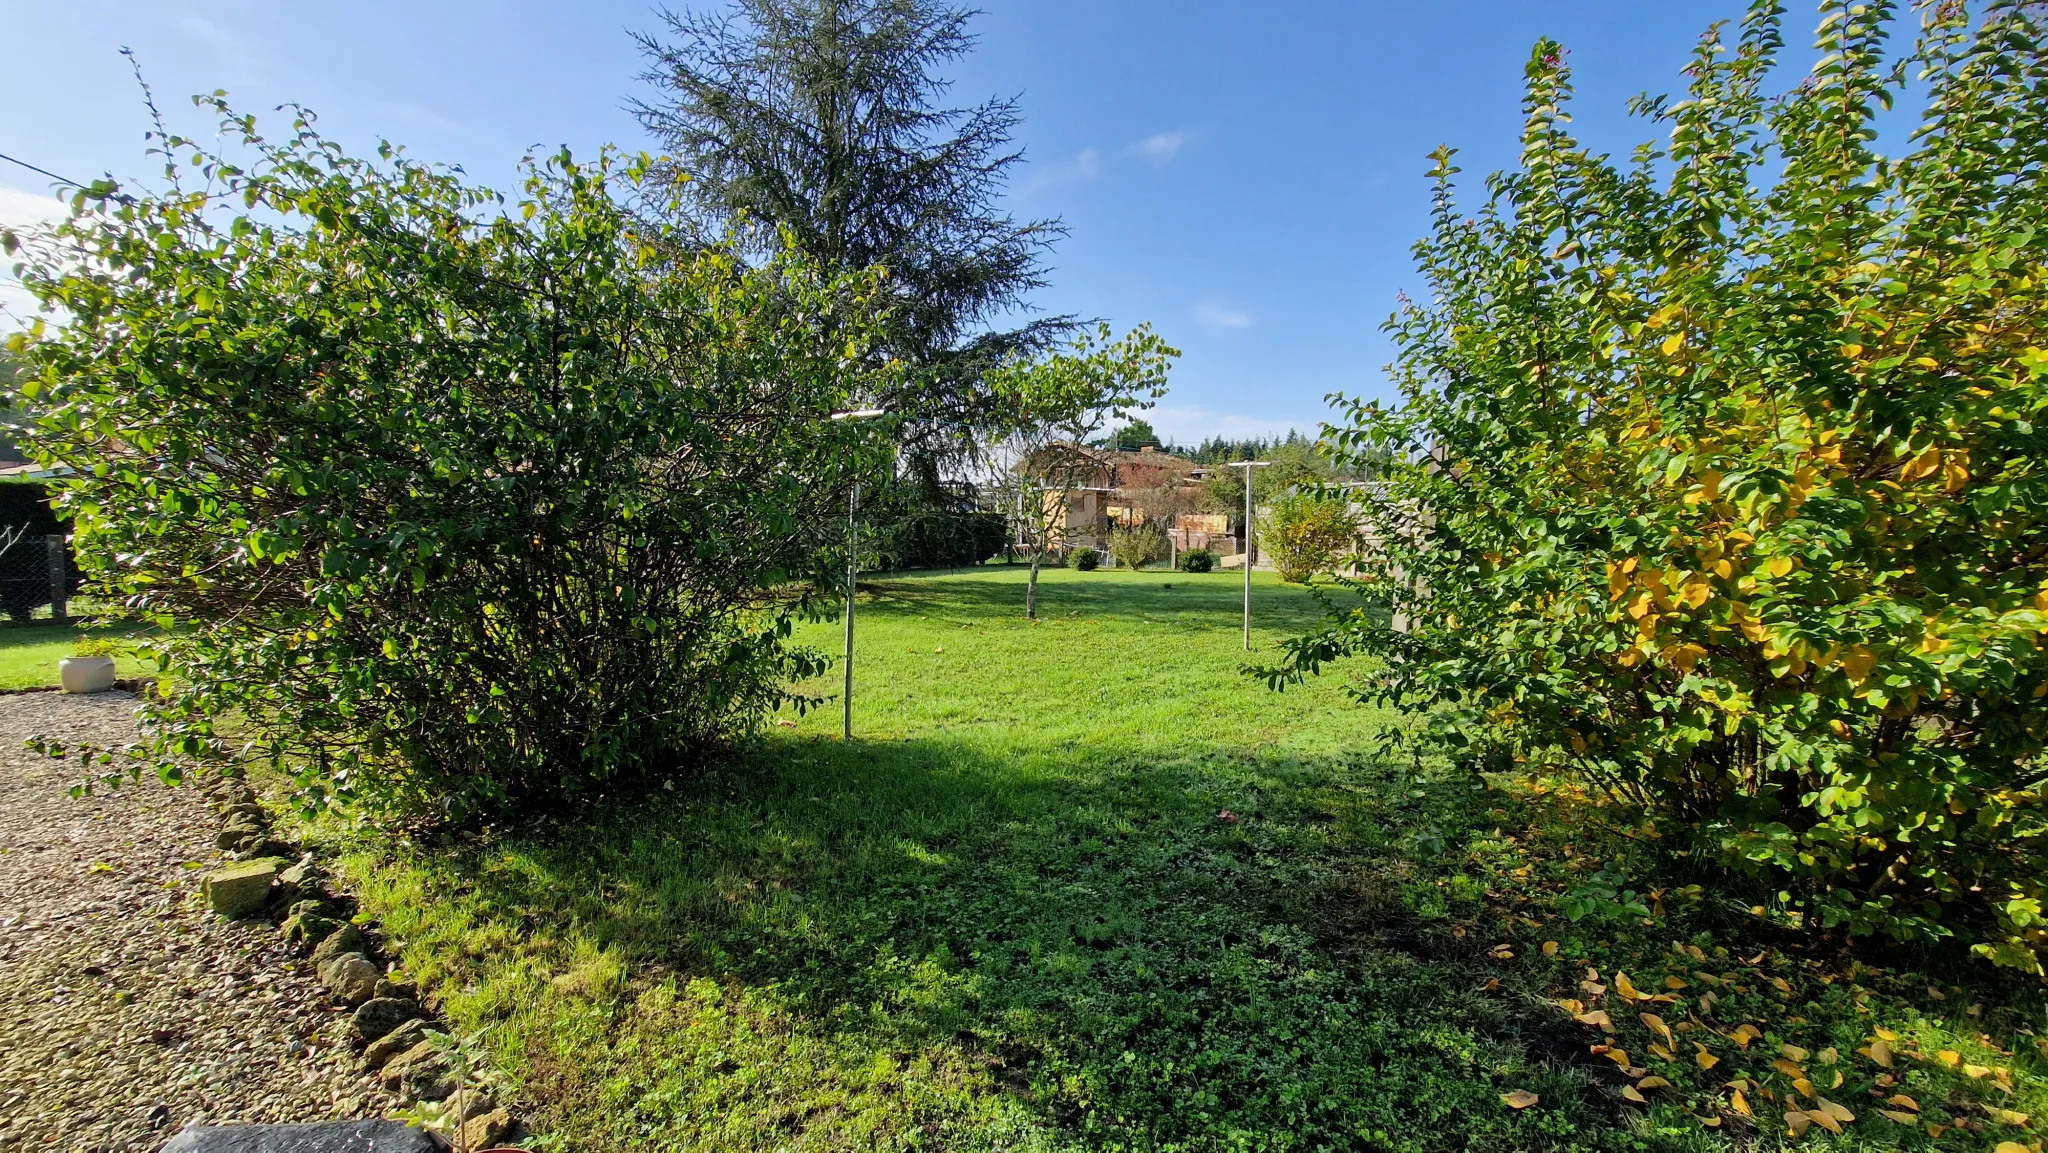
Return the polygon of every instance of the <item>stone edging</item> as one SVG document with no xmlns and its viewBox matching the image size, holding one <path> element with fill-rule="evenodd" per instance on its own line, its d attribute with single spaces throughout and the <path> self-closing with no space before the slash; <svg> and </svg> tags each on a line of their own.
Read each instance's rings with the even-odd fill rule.
<svg viewBox="0 0 2048 1153">
<path fill-rule="evenodd" d="M 439 1103 L 454 1125 L 453 1143 L 459 1152 L 470 1153 L 493 1146 L 514 1128 L 514 1117 L 477 1088 L 465 1087 L 453 1040 L 396 966 L 379 965 L 376 936 L 350 918 L 351 899 L 332 885 L 309 851 L 303 854 L 273 832 L 269 816 L 254 790 L 242 779 L 226 779 L 207 792 L 223 823 L 215 847 L 234 855 L 235 862 L 206 874 L 203 889 L 213 911 L 227 918 L 277 917 L 283 935 L 310 953 L 320 981 L 334 1001 L 352 1009 L 347 1034 L 362 1055 L 366 1070 L 376 1071 L 385 1088 L 410 1101 Z"/>
</svg>

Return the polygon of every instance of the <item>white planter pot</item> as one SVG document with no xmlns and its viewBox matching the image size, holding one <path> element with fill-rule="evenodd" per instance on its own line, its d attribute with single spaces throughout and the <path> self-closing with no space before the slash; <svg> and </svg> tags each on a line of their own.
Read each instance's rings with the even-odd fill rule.
<svg viewBox="0 0 2048 1153">
<path fill-rule="evenodd" d="M 110 656 L 66 657 L 59 662 L 60 683 L 64 692 L 78 694 L 103 692 L 113 687 L 115 679 L 115 662 Z"/>
</svg>

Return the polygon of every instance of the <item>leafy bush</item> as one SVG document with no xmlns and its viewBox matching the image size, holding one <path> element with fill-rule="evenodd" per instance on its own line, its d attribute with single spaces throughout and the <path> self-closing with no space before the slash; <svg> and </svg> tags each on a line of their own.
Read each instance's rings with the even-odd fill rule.
<svg viewBox="0 0 2048 1153">
<path fill-rule="evenodd" d="M 1101 555 L 1099 551 L 1091 547 L 1082 546 L 1069 551 L 1068 558 L 1074 568 L 1079 571 L 1094 571 L 1099 567 Z"/>
<path fill-rule="evenodd" d="M 1004 548 L 1008 525 L 1000 514 L 971 510 L 935 508 L 906 502 L 907 506 L 891 509 L 896 514 L 877 528 L 886 567 L 899 570 L 953 568 L 983 563 Z"/>
<path fill-rule="evenodd" d="M 1479 739 L 1530 764 L 1568 766 L 1660 815 L 1701 854 L 1754 875 L 1761 892 L 1784 890 L 1803 924 L 1912 939 L 1963 933 L 1990 959 L 2039 972 L 2043 935 L 2048 634 L 2048 323 L 2048 183 L 2044 183 L 2048 27 L 2033 4 L 1935 5 L 1907 59 L 1882 59 L 1892 6 L 1826 4 L 1821 67 L 1787 95 L 1761 92 L 1781 47 L 1776 11 L 1757 4 L 1731 45 L 1709 36 L 1692 60 L 1688 98 L 1639 104 L 1671 137 L 1624 168 L 1585 151 L 1565 133 L 1568 78 L 1557 45 L 1540 43 L 1530 63 L 1524 157 L 1475 212 L 1454 203 L 1450 152 L 1437 153 L 1434 232 L 1416 250 L 1433 292 L 1394 317 L 1402 405 L 1352 404 L 1342 450 L 1385 450 L 1389 485 L 1369 499 L 1383 563 L 1358 588 L 1408 626 L 1399 633 L 1356 612 L 1293 647 L 1294 674 L 1347 651 L 1380 654 L 1367 697 L 1436 706 L 1434 736 L 1469 755 Z M 1909 152 L 1889 159 L 1873 152 L 1878 113 L 1901 91 L 1925 101 Z"/>
<path fill-rule="evenodd" d="M 1305 583 L 1317 574 L 1329 571 L 1351 552 L 1358 524 L 1346 501 L 1309 491 L 1296 491 L 1278 498 L 1268 507 L 1260 540 L 1283 580 L 1290 583 Z"/>
<path fill-rule="evenodd" d="M 1180 554 L 1178 564 L 1181 571 L 1192 573 L 1206 573 L 1212 571 L 1217 557 L 1207 549 L 1190 549 Z"/>
<path fill-rule="evenodd" d="M 149 705 L 161 755 L 207 759 L 253 754 L 291 771 L 308 795 L 450 814 L 559 803 L 685 769 L 703 750 L 747 733 L 817 661 L 782 644 L 802 598 L 785 588 L 841 530 L 846 486 L 878 457 L 858 423 L 826 420 L 863 382 L 864 280 L 825 280 L 789 254 L 757 269 L 635 218 L 618 203 L 643 166 L 559 158 L 533 167 L 515 216 L 450 173 L 400 159 L 351 160 L 300 120 L 285 142 L 268 142 L 216 100 L 226 133 L 255 154 L 243 168 L 182 139 L 162 141 L 167 162 L 194 152 L 209 195 L 177 185 L 155 197 L 95 185 L 52 236 L 29 238 L 24 281 L 73 321 L 51 337 L 15 341 L 36 374 L 24 387 L 46 411 L 31 440 L 37 458 L 79 470 L 62 490 L 87 573 L 142 616 L 182 627 L 147 642 L 177 675 L 175 694 Z M 232 747 L 218 726 L 231 715 L 239 728 Z"/>
<path fill-rule="evenodd" d="M 1132 527 L 1112 529 L 1109 541 L 1109 551 L 1119 564 L 1132 569 L 1138 569 L 1166 557 L 1171 547 L 1164 530 L 1156 524 L 1147 522 Z"/>
</svg>

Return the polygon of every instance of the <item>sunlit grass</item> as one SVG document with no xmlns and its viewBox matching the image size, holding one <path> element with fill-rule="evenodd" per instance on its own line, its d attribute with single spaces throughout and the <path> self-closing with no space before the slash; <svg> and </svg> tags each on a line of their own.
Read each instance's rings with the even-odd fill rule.
<svg viewBox="0 0 2048 1153">
<path fill-rule="evenodd" d="M 861 601 L 855 741 L 839 741 L 837 703 L 771 730 L 758 747 L 657 798 L 619 797 L 596 817 L 442 850 L 356 841 L 344 864 L 354 888 L 445 1011 L 518 1086 L 526 1112 L 548 1141 L 574 1149 L 1413 1149 L 1742 1148 L 1775 1142 L 1776 1117 L 1704 1129 L 1675 1097 L 1644 1119 L 1619 1100 L 1618 1073 L 1548 999 L 1572 993 L 1586 966 L 1650 968 L 1690 926 L 1563 920 L 1546 902 L 1587 868 L 1535 824 L 1587 851 L 1599 834 L 1570 828 L 1573 809 L 1374 759 L 1374 739 L 1392 719 L 1348 702 L 1339 676 L 1275 695 L 1241 671 L 1239 576 L 1049 572 L 1038 625 L 1022 620 L 1022 572 L 998 570 L 874 581 Z M 1917 1008 L 1787 967 L 1815 995 L 1809 1023 L 1760 985 L 1770 1044 L 1836 1028 L 1846 1042 L 1872 1020 L 1947 1038 L 1967 1032 L 1966 1002 Z M 1318 618 L 1311 596 L 1261 578 L 1255 592 L 1255 660 Z M 1926 1143 L 1874 1119 L 1842 1140 L 1870 1150 Z M 2041 1095 L 2029 1054 L 2016 1054 L 2014 1109 Z M 798 640 L 836 652 L 837 621 L 804 627 Z M 1501 1094 L 1536 1092 L 1542 1106 L 1515 1112 Z M 1943 1148 L 1977 1148 L 1969 1131 L 1949 1131 Z M 1724 1093 L 1734 1056 L 1698 1098 Z M 837 669 L 809 689 L 836 694 Z"/>
</svg>

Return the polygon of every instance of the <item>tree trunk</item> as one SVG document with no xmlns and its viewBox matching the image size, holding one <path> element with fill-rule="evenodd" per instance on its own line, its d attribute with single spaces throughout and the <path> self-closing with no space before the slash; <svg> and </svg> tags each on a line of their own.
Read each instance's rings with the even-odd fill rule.
<svg viewBox="0 0 2048 1153">
<path fill-rule="evenodd" d="M 1040 565 L 1044 552 L 1043 548 L 1033 551 L 1027 585 L 1026 614 L 1027 620 L 1035 620 L 1035 597 Z"/>
</svg>

